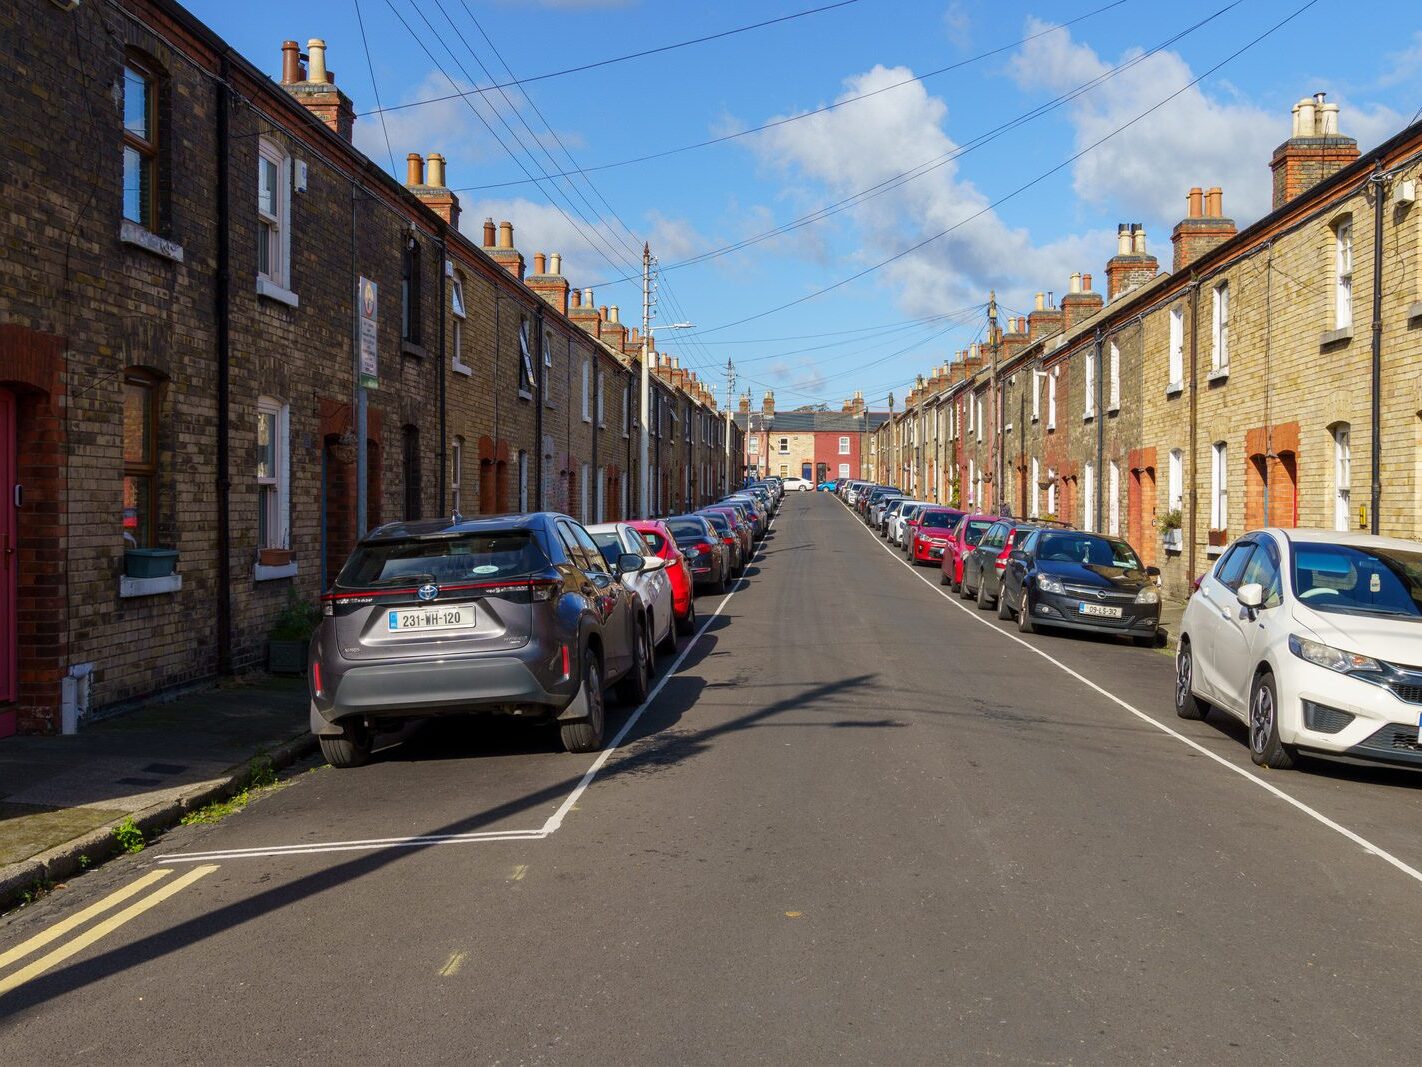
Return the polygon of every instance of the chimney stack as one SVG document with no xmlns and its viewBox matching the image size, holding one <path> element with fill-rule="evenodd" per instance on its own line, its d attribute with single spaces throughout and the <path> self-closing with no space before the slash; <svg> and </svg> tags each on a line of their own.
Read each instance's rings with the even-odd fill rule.
<svg viewBox="0 0 1422 1067">
<path fill-rule="evenodd" d="M 1118 297 L 1150 281 L 1158 272 L 1158 261 L 1147 253 L 1144 227 L 1139 223 L 1119 223 L 1118 228 L 1118 252 L 1107 264 L 1107 301 L 1113 301 Z"/>
<path fill-rule="evenodd" d="M 1028 316 L 1027 332 L 1029 343 L 1060 332 L 1063 327 L 1063 314 L 1061 310 L 1049 305 L 1045 293 L 1039 292 L 1035 296 L 1034 309 Z"/>
<path fill-rule="evenodd" d="M 768 418 L 773 416 L 775 412 L 775 407 L 774 396 L 772 391 L 767 390 L 764 395 L 762 403 L 762 415 Z"/>
<path fill-rule="evenodd" d="M 308 67 L 304 78 L 300 77 L 300 53 L 294 51 L 295 42 L 283 42 L 282 84 L 286 91 L 306 107 L 318 120 L 347 141 L 352 139 L 355 116 L 353 106 L 349 98 L 335 86 L 334 73 L 326 67 L 326 46 L 324 40 L 312 37 L 307 44 Z"/>
<path fill-rule="evenodd" d="M 1091 275 L 1087 274 L 1074 273 L 1070 276 L 1068 292 L 1060 303 L 1061 329 L 1067 331 L 1094 315 L 1104 304 L 1101 294 L 1090 290 Z"/>
<path fill-rule="evenodd" d="M 557 276 L 561 276 L 562 272 L 561 253 L 555 252 L 550 254 L 549 261 L 549 274 Z"/>
<path fill-rule="evenodd" d="M 521 282 L 524 280 L 525 262 L 523 257 L 514 246 L 513 224 L 506 220 L 499 222 L 497 230 L 497 245 L 491 249 L 487 249 L 491 257 Z M 484 230 L 486 241 L 491 235 L 492 221 L 486 221 Z"/>
<path fill-rule="evenodd" d="M 568 281 L 560 275 L 556 268 L 559 264 L 560 257 L 556 253 L 551 256 L 555 270 L 547 270 L 549 257 L 540 251 L 534 255 L 534 271 L 524 279 L 526 286 L 546 302 L 564 314 L 568 314 L 570 290 Z M 578 294 L 573 290 L 572 295 L 576 298 Z"/>
<path fill-rule="evenodd" d="M 534 253 L 534 274 L 539 275 L 544 275 L 546 270 L 546 259 L 545 254 L 541 252 Z"/>
<path fill-rule="evenodd" d="M 741 415 L 749 416 L 751 404 L 751 395 L 747 392 L 740 396 L 738 404 L 738 410 Z"/>
<path fill-rule="evenodd" d="M 407 185 L 416 196 L 453 228 L 458 228 L 460 210 L 458 198 L 446 186 L 445 159 L 440 153 L 431 153 L 425 161 L 427 168 L 419 165 L 420 158 L 417 153 L 410 153 L 407 159 Z"/>
<path fill-rule="evenodd" d="M 1234 220 L 1223 217 L 1222 188 L 1213 186 L 1206 195 L 1199 187 L 1192 187 L 1188 197 L 1188 215 L 1176 225 L 1172 233 L 1174 252 L 1172 271 L 1176 273 L 1236 235 L 1237 229 Z"/>
<path fill-rule="evenodd" d="M 1339 105 L 1326 102 L 1326 93 L 1319 92 L 1293 106 L 1291 137 L 1275 150 L 1270 164 L 1273 177 L 1273 208 L 1277 209 L 1349 165 L 1360 156 L 1356 140 L 1341 134 L 1339 126 Z"/>
<path fill-rule="evenodd" d="M 492 218 L 485 218 L 483 225 L 483 235 L 482 245 L 486 250 L 494 247 L 496 239 L 496 234 L 495 225 Z"/>
<path fill-rule="evenodd" d="M 422 157 L 417 153 L 412 152 L 407 155 L 407 171 L 406 186 L 420 186 L 424 184 L 424 163 Z"/>
</svg>

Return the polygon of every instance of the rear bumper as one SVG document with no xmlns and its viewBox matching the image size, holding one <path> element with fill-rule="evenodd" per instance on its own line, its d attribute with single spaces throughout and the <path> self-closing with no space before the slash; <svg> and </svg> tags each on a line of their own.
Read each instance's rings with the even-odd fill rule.
<svg viewBox="0 0 1422 1067">
<path fill-rule="evenodd" d="M 338 732 L 341 720 L 350 718 L 400 719 L 528 707 L 550 712 L 560 711 L 574 698 L 578 682 L 575 670 L 569 679 L 558 679 L 551 670 L 542 672 L 533 665 L 542 659 L 541 651 L 528 658 L 516 655 L 483 656 L 448 660 L 421 660 L 347 667 L 324 698 L 311 702 L 312 731 L 319 734 Z"/>
</svg>

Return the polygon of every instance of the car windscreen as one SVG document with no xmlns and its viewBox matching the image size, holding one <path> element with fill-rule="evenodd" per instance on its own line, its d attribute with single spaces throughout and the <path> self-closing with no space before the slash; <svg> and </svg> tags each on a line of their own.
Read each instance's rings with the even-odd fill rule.
<svg viewBox="0 0 1422 1067">
<path fill-rule="evenodd" d="M 1075 563 L 1084 565 L 1132 570 L 1142 570 L 1142 564 L 1134 550 L 1125 541 L 1075 532 L 1044 532 L 1038 543 L 1036 553 L 1038 560 Z"/>
<path fill-rule="evenodd" d="M 924 529 L 950 529 L 961 517 L 961 512 L 928 510 L 922 514 L 920 526 Z"/>
<path fill-rule="evenodd" d="M 1295 542 L 1292 561 L 1292 579 L 1295 596 L 1310 608 L 1318 611 L 1383 615 L 1417 619 L 1422 617 L 1422 552 L 1385 547 Z"/>
<path fill-rule="evenodd" d="M 966 524 L 964 531 L 964 540 L 966 544 L 973 546 L 978 545 L 987 531 L 993 524 L 993 520 L 969 520 Z"/>
<path fill-rule="evenodd" d="M 612 531 L 595 533 L 588 531 L 610 568 L 615 568 L 618 560 L 624 551 L 621 541 L 617 533 Z"/>
<path fill-rule="evenodd" d="M 510 531 L 371 542 L 358 546 L 337 578 L 337 585 L 348 588 L 364 588 L 403 584 L 418 580 L 449 584 L 464 582 L 494 581 L 531 575 L 548 567 L 549 561 L 529 531 Z"/>
<path fill-rule="evenodd" d="M 707 533 L 702 520 L 687 518 L 677 519 L 676 518 L 664 520 L 666 525 L 678 543 L 706 539 Z"/>
</svg>

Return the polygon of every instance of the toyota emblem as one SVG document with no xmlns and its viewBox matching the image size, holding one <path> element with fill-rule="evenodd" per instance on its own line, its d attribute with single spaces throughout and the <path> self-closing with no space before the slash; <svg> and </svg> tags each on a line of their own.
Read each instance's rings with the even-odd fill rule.
<svg viewBox="0 0 1422 1067">
<path fill-rule="evenodd" d="M 419 600 L 424 601 L 433 601 L 438 597 L 440 590 L 437 584 L 431 582 L 420 586 L 417 590 L 416 594 Z"/>
</svg>

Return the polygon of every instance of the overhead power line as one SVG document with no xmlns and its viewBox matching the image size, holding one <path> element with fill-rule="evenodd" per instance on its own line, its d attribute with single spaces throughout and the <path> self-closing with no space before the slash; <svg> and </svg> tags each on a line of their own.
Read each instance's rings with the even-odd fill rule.
<svg viewBox="0 0 1422 1067">
<path fill-rule="evenodd" d="M 429 98 L 383 108 L 377 102 L 377 108 L 361 113 L 360 116 L 395 111 L 442 102 L 472 95 L 482 95 L 496 90 L 525 85 L 608 66 L 716 40 L 791 21 L 855 4 L 861 0 L 840 0 L 838 2 L 703 36 L 524 78 L 517 78 L 498 84 Z"/>
<path fill-rule="evenodd" d="M 939 240 L 963 226 L 1013 199 L 1080 159 L 1150 115 L 1248 51 L 1319 2 L 1319 0 L 1308 1 L 1198 76 L 1079 151 L 1067 157 L 1035 177 L 955 223 L 876 263 L 836 282 L 778 306 L 701 332 L 710 334 L 758 320 L 810 301 L 863 278 Z"/>
<path fill-rule="evenodd" d="M 1112 0 L 1112 2 L 1065 22 L 1051 26 L 1039 32 L 934 70 L 805 112 L 705 140 L 620 161 L 583 168 L 576 173 L 598 172 L 650 161 L 726 142 L 797 122 L 912 84 L 973 64 L 1011 50 L 1044 36 L 1064 29 L 1124 4 L 1130 0 Z M 473 186 L 460 187 L 456 192 L 480 191 L 528 184 L 526 180 L 512 180 Z"/>
</svg>

